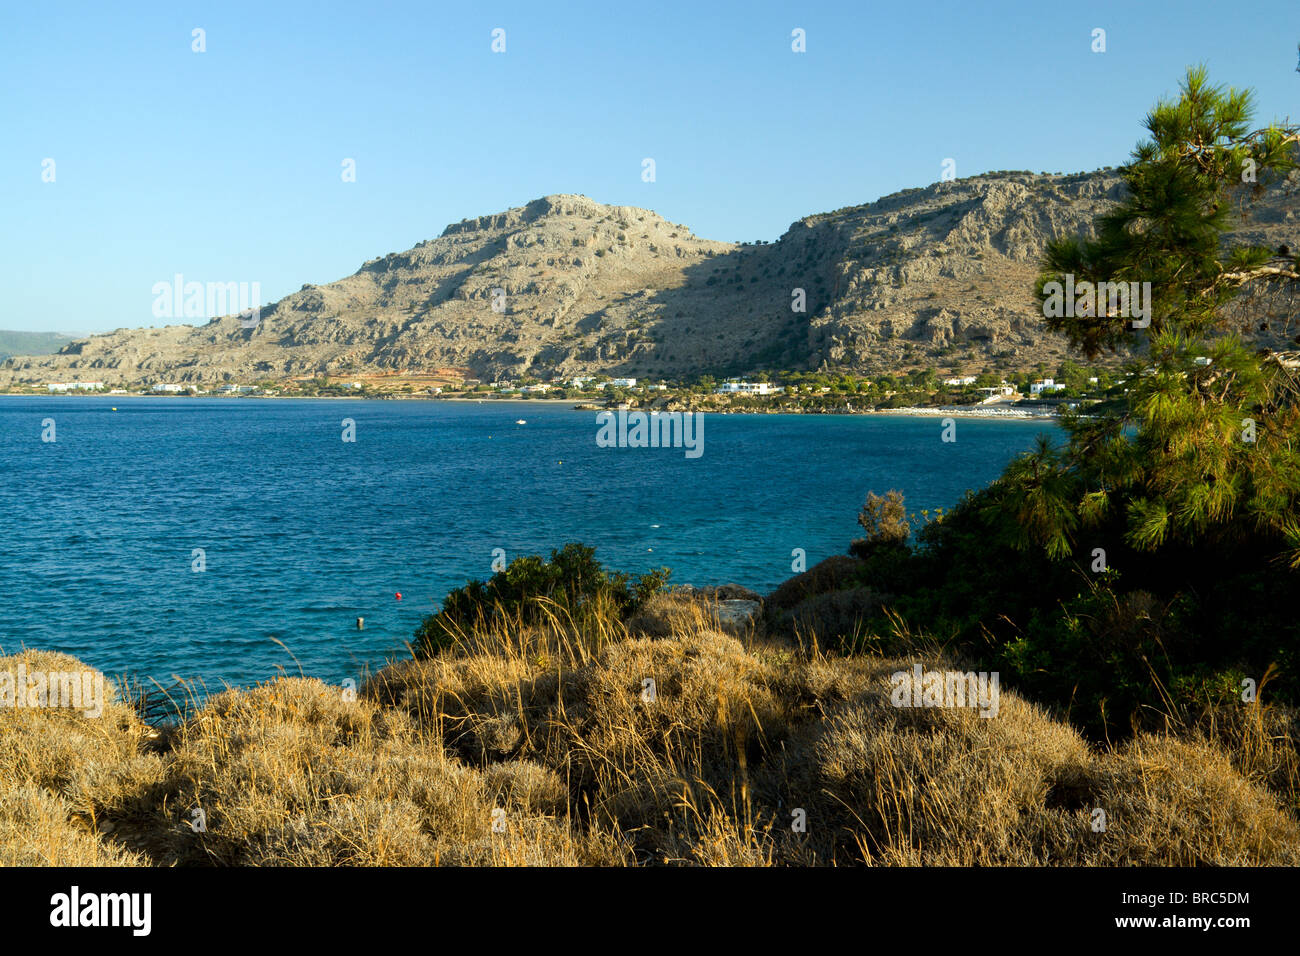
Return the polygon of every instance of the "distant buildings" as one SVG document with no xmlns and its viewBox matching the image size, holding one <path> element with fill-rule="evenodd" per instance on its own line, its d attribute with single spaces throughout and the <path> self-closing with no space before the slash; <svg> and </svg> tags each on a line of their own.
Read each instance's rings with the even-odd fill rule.
<svg viewBox="0 0 1300 956">
<path fill-rule="evenodd" d="M 1056 382 L 1051 378 L 1037 380 L 1030 385 L 1030 395 L 1037 395 L 1046 392 L 1053 392 L 1062 390 L 1067 387 L 1063 384 L 1054 383 Z"/>
<path fill-rule="evenodd" d="M 756 383 L 737 381 L 729 381 L 713 389 L 716 394 L 732 394 L 765 395 L 780 393 L 784 388 L 766 382 Z"/>
<path fill-rule="evenodd" d="M 606 382 L 597 382 L 592 386 L 601 391 L 607 387 L 624 388 L 632 388 L 636 386 L 637 382 L 637 378 L 616 378 Z"/>
<path fill-rule="evenodd" d="M 186 391 L 187 387 L 179 384 L 159 383 L 151 386 L 151 392 L 156 393 L 180 393 Z"/>
<path fill-rule="evenodd" d="M 943 384 L 950 386 L 963 386 L 974 385 L 977 380 L 977 376 L 967 376 L 945 379 Z"/>
<path fill-rule="evenodd" d="M 609 387 L 620 388 L 636 388 L 638 382 L 638 378 L 616 378 L 605 381 L 595 381 L 594 377 L 576 377 L 570 380 L 570 384 L 577 389 L 590 388 L 598 390 L 603 390 Z M 664 384 L 648 384 L 641 387 L 646 390 L 659 391 L 667 390 L 668 386 Z"/>
<path fill-rule="evenodd" d="M 46 386 L 51 393 L 62 393 L 76 390 L 87 391 L 101 390 L 104 386 L 102 382 L 71 382 L 67 383 L 50 383 Z"/>
</svg>

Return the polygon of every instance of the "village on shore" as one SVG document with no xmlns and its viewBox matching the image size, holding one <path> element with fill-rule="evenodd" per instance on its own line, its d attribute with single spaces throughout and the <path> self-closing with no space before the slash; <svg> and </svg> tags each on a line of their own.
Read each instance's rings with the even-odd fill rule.
<svg viewBox="0 0 1300 956">
<path fill-rule="evenodd" d="M 916 369 L 903 374 L 868 377 L 834 372 L 766 372 L 749 378 L 735 377 L 719 380 L 707 375 L 688 381 L 651 381 L 604 375 L 580 376 L 548 382 L 531 379 L 484 381 L 443 371 L 427 375 L 401 373 L 220 384 L 207 387 L 191 383 L 157 382 L 126 387 L 110 387 L 101 381 L 56 382 L 9 389 L 8 395 L 100 395 L 118 397 L 319 398 L 473 401 L 533 401 L 571 404 L 583 410 L 624 407 L 669 411 L 704 411 L 724 413 L 917 414 L 947 414 L 999 418 L 1043 418 L 1122 397 L 1127 379 L 1111 367 L 1090 369 L 1068 361 L 1052 374 L 1042 367 L 1030 372 L 943 374 L 934 369 Z"/>
</svg>

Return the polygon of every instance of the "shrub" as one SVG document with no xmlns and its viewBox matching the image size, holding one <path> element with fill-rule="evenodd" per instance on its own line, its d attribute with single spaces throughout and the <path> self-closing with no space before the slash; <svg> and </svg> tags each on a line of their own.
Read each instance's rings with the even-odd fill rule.
<svg viewBox="0 0 1300 956">
<path fill-rule="evenodd" d="M 895 549 L 904 547 L 910 535 L 903 494 L 896 490 L 891 490 L 882 496 L 868 491 L 865 503 L 858 516 L 858 522 L 866 532 L 866 538 L 854 541 L 851 550 L 856 556 L 864 558 L 881 549 Z"/>
<path fill-rule="evenodd" d="M 850 586 L 862 566 L 860 560 L 844 555 L 833 555 L 780 585 L 767 599 L 767 606 L 774 611 L 790 610 L 808 597 Z"/>
<path fill-rule="evenodd" d="M 448 594 L 439 612 L 426 617 L 415 633 L 417 655 L 432 656 L 455 644 L 470 628 L 510 623 L 527 627 L 565 616 L 580 629 L 604 615 L 615 615 L 621 622 L 634 614 L 649 597 L 664 587 L 671 572 L 663 567 L 633 579 L 627 573 L 607 573 L 594 557 L 594 548 L 570 542 L 552 553 L 549 563 L 537 555 L 519 557 L 486 582 L 475 580 Z"/>
<path fill-rule="evenodd" d="M 809 596 L 789 611 L 780 612 L 774 620 L 778 633 L 785 633 L 794 639 L 808 641 L 815 639 L 819 646 L 844 651 L 858 649 L 869 637 L 869 626 L 880 612 L 881 604 L 880 595 L 868 588 L 851 588 Z"/>
</svg>

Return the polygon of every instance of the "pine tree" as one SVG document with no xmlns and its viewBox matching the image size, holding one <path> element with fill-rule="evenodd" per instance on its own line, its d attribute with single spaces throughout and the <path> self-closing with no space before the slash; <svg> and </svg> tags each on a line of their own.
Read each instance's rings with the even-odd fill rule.
<svg viewBox="0 0 1300 956">
<path fill-rule="evenodd" d="M 1300 379 L 1273 356 L 1258 353 L 1226 327 L 1225 306 L 1252 286 L 1300 282 L 1300 258 L 1282 250 L 1224 246 L 1231 218 L 1271 183 L 1297 168 L 1298 129 L 1273 125 L 1252 131 L 1252 93 L 1210 85 L 1204 67 L 1189 69 L 1177 100 L 1160 102 L 1144 121 L 1151 138 L 1139 144 L 1121 174 L 1128 193 L 1118 207 L 1098 219 L 1095 238 L 1062 238 L 1049 243 L 1036 289 L 1048 323 L 1089 360 L 1106 351 L 1129 354 L 1127 397 L 1121 410 L 1097 418 L 1065 417 L 1068 441 L 1062 449 L 1044 445 L 1011 466 L 998 484 L 997 508 L 1013 519 L 1017 544 L 1042 547 L 1054 558 L 1066 557 L 1113 531 L 1133 550 L 1239 548 L 1284 555 L 1291 568 L 1300 568 Z M 1104 283 L 1150 283 L 1149 314 L 1135 320 L 1136 302 L 1114 292 L 1090 302 L 1082 295 L 1073 314 L 1059 308 L 1066 279 L 1076 289 Z"/>
</svg>

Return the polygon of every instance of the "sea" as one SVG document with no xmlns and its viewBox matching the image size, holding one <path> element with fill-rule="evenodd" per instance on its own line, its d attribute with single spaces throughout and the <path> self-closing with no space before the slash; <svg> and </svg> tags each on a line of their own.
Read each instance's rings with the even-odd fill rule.
<svg viewBox="0 0 1300 956">
<path fill-rule="evenodd" d="M 147 397 L 0 397 L 0 653 L 30 648 L 66 652 L 113 677 L 142 682 L 198 681 L 210 691 L 299 673 L 338 684 L 408 655 L 408 643 L 423 617 L 437 610 L 448 591 L 491 574 L 494 559 L 549 553 L 571 540 L 593 546 L 605 568 L 637 573 L 668 566 L 674 584 L 738 584 L 767 594 L 795 569 L 843 552 L 860 532 L 856 517 L 867 491 L 902 490 L 910 511 L 952 507 L 968 489 L 982 489 L 1041 434 L 1059 431 L 1050 421 L 957 419 L 946 437 L 941 419 L 900 415 L 703 415 L 699 456 L 679 447 L 612 447 L 598 442 L 598 413 L 551 403 Z"/>
</svg>

